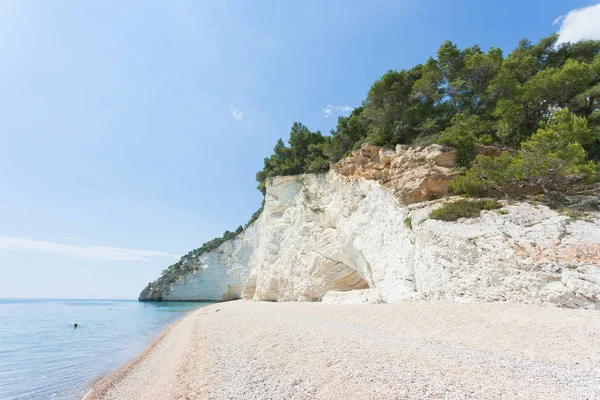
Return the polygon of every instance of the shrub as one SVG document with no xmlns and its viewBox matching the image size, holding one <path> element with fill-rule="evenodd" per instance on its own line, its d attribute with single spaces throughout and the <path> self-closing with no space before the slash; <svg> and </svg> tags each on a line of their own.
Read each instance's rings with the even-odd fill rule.
<svg viewBox="0 0 600 400">
<path fill-rule="evenodd" d="M 572 115 L 567 108 L 555 113 L 548 123 L 542 125 L 530 139 L 522 143 L 520 151 L 515 154 L 505 153 L 496 159 L 479 155 L 465 175 L 455 178 L 449 185 L 457 193 L 463 193 L 473 196 L 482 196 L 502 193 L 506 195 L 518 193 L 525 187 L 536 192 L 548 194 L 568 190 L 574 183 L 594 179 L 595 167 L 592 161 L 586 161 L 587 154 L 582 145 L 590 143 L 593 137 L 585 118 Z"/>
<path fill-rule="evenodd" d="M 471 196 L 480 197 L 501 193 L 506 193 L 510 186 L 516 184 L 519 180 L 519 172 L 514 170 L 513 159 L 513 155 L 507 152 L 498 157 L 493 157 L 478 155 L 473 163 L 471 168 L 467 170 L 466 174 L 455 178 L 450 182 L 450 187 L 455 193 L 464 194 Z"/>
<path fill-rule="evenodd" d="M 558 211 L 569 218 L 569 222 L 580 220 L 588 222 L 592 222 L 593 220 L 588 212 L 585 211 L 580 209 L 574 208 L 564 208 Z"/>
<path fill-rule="evenodd" d="M 439 143 L 451 146 L 457 149 L 456 162 L 459 167 L 469 167 L 471 163 L 475 158 L 476 154 L 476 144 L 490 144 L 493 140 L 490 134 L 491 126 L 488 122 L 483 121 L 476 115 L 467 116 L 464 114 L 457 114 L 452 118 L 451 125 L 442 133 L 438 139 Z"/>
<path fill-rule="evenodd" d="M 503 206 L 495 200 L 472 200 L 463 199 L 445 204 L 441 207 L 431 211 L 428 218 L 446 221 L 455 221 L 461 218 L 474 218 L 479 217 L 482 210 L 489 210 L 498 209 Z"/>
<path fill-rule="evenodd" d="M 264 204 L 265 202 L 264 197 L 261 205 L 259 209 L 255 212 L 254 212 L 249 221 L 245 224 L 243 229 L 245 229 L 247 228 L 255 222 L 261 214 L 264 208 Z"/>
<path fill-rule="evenodd" d="M 318 156 L 316 158 L 312 160 L 308 166 L 307 165 L 306 171 L 312 173 L 318 173 L 327 171 L 329 168 L 329 160 L 328 162 L 325 158 Z"/>
</svg>

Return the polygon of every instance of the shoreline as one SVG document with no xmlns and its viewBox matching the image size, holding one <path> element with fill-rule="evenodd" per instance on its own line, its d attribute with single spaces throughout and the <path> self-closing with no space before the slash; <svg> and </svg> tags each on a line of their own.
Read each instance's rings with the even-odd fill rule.
<svg viewBox="0 0 600 400">
<path fill-rule="evenodd" d="M 164 299 L 158 300 L 147 300 L 135 299 L 137 300 L 132 300 L 142 303 L 222 303 L 230 301 L 236 301 L 241 299 L 229 300 L 162 300 Z"/>
<path fill-rule="evenodd" d="M 200 310 L 214 305 L 218 305 L 219 303 L 212 301 L 185 300 L 179 302 L 197 303 L 202 302 L 211 303 L 210 305 L 204 306 L 194 310 L 190 310 L 177 320 L 172 322 L 154 337 L 148 346 L 133 358 L 126 362 L 116 370 L 101 375 L 88 384 L 85 390 L 82 397 L 77 397 L 83 400 L 90 400 L 102 395 L 107 389 L 116 384 L 126 373 L 131 368 L 132 368 L 144 359 L 144 358 L 174 327 L 192 314 Z M 131 300 L 133 301 L 144 302 L 139 300 Z"/>
<path fill-rule="evenodd" d="M 112 386 L 118 384 L 119 380 L 125 376 L 128 370 L 136 365 L 143 360 L 146 355 L 166 336 L 175 325 L 179 323 L 197 309 L 189 312 L 183 317 L 172 323 L 155 337 L 149 345 L 144 350 L 115 371 L 103 375 L 97 378 L 89 384 L 87 389 L 81 400 L 90 400 L 97 397 L 95 396 L 100 396 Z"/>
<path fill-rule="evenodd" d="M 118 370 L 92 383 L 83 399 L 233 399 L 254 398 L 258 399 L 431 398 L 596 398 L 600 393 L 600 311 L 574 310 L 505 303 L 471 303 L 415 302 L 373 305 L 346 305 L 315 303 L 266 303 L 241 300 L 215 304 L 190 312 L 160 333 L 145 350 Z"/>
</svg>

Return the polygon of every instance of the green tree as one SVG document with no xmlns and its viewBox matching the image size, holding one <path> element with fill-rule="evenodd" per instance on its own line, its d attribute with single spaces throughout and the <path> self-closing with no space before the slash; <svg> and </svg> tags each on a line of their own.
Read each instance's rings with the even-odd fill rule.
<svg viewBox="0 0 600 400">
<path fill-rule="evenodd" d="M 465 49 L 466 54 L 464 67 L 461 73 L 462 90 L 457 91 L 458 102 L 463 113 L 488 116 L 494 103 L 494 98 L 488 95 L 487 90 L 491 82 L 497 75 L 501 67 L 503 60 L 502 50 L 495 48 L 490 49 L 487 54 L 480 51 L 476 51 L 471 49 Z"/>
<path fill-rule="evenodd" d="M 579 117 L 571 113 L 566 109 L 561 109 L 552 114 L 548 122 L 544 123 L 530 139 L 522 143 L 521 150 L 514 154 L 507 152 L 496 158 L 478 155 L 471 167 L 464 176 L 457 177 L 450 184 L 454 191 L 478 196 L 497 193 L 512 194 L 522 192 L 523 188 L 533 189 L 541 193 L 550 194 L 568 190 L 574 184 L 591 178 L 595 171 L 593 162 L 587 160 L 587 154 L 582 146 L 593 141 L 594 137 L 585 117 Z"/>
<path fill-rule="evenodd" d="M 423 66 L 419 65 L 409 70 L 395 71 L 389 71 L 379 80 L 373 84 L 363 104 L 364 109 L 362 115 L 368 127 L 368 134 L 365 141 L 379 145 L 394 145 L 398 143 L 410 143 L 418 134 L 416 128 L 422 120 L 428 107 L 419 101 L 417 97 L 413 95 L 413 84 L 421 78 Z"/>
<path fill-rule="evenodd" d="M 469 167 L 476 155 L 476 144 L 490 144 L 493 140 L 491 134 L 492 130 L 489 122 L 483 121 L 476 115 L 457 114 L 453 118 L 451 124 L 441 135 L 438 142 L 453 147 L 457 149 L 456 161 L 458 166 L 465 167 Z"/>
<path fill-rule="evenodd" d="M 282 139 L 279 139 L 270 157 L 264 159 L 264 168 L 255 175 L 258 182 L 258 188 L 264 195 L 266 192 L 266 182 L 269 177 L 277 176 L 294 175 L 309 172 L 320 172 L 325 171 L 330 167 L 323 152 L 323 147 L 326 141 L 320 132 L 312 132 L 303 124 L 295 122 L 291 129 L 290 136 L 288 141 L 289 147 L 285 145 Z"/>
<path fill-rule="evenodd" d="M 477 44 L 462 50 L 455 44 L 447 40 L 427 62 L 402 71 L 390 70 L 372 85 L 361 107 L 355 109 L 349 117 L 340 117 L 330 136 L 323 136 L 298 123 L 292 127 L 288 146 L 280 139 L 276 145 L 271 156 L 264 160 L 264 168 L 256 174 L 260 189 L 264 194 L 266 180 L 271 176 L 327 171 L 330 162 L 336 162 L 365 142 L 383 146 L 392 146 L 399 144 L 426 145 L 437 142 L 458 148 L 458 164 L 466 168 L 473 160 L 477 144 L 501 143 L 517 150 L 563 108 L 569 108 L 573 114 L 587 119 L 591 133 L 589 142 L 579 144 L 593 159 L 600 160 L 600 99 L 600 41 L 584 41 L 557 45 L 558 35 L 551 35 L 534 44 L 524 38 L 505 59 L 500 48 L 490 48 L 486 53 Z M 525 156 L 525 148 L 519 152 L 521 158 Z M 500 159 L 484 163 L 496 163 L 504 161 Z M 474 166 L 484 162 L 476 161 Z"/>
<path fill-rule="evenodd" d="M 323 151 L 330 162 L 337 162 L 350 152 L 356 143 L 360 142 L 365 139 L 367 133 L 361 116 L 363 108 L 360 107 L 353 110 L 349 117 L 339 117 L 336 129 L 331 131 L 331 137 L 327 137 L 323 145 Z"/>
</svg>

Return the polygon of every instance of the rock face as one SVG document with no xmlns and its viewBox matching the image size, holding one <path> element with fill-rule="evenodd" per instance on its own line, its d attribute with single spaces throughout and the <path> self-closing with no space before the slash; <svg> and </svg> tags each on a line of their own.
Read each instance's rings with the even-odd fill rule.
<svg viewBox="0 0 600 400">
<path fill-rule="evenodd" d="M 173 283 L 166 282 L 161 278 L 151 283 L 141 292 L 139 299 L 146 301 L 183 301 L 187 300 L 210 301 L 227 301 L 241 298 L 242 289 L 248 278 L 250 270 L 248 266 L 248 261 L 253 253 L 257 242 L 256 225 L 252 225 L 234 239 L 223 243 L 218 249 L 202 254 L 194 267 L 195 272 L 183 276 Z"/>
<path fill-rule="evenodd" d="M 198 272 L 186 275 L 170 286 L 151 285 L 140 295 L 140 299 L 186 300 L 225 300 L 238 298 L 273 301 L 367 302 L 371 303 L 439 299 L 455 301 L 509 301 L 580 308 L 600 309 L 600 214 L 596 213 L 591 221 L 572 221 L 546 207 L 522 203 L 507 204 L 500 210 L 484 211 L 479 218 L 449 222 L 427 219 L 429 212 L 452 198 L 415 203 L 416 200 L 445 194 L 447 184 L 440 183 L 452 175 L 450 157 L 437 146 L 432 149 L 388 151 L 366 147 L 360 150 L 370 161 L 350 172 L 350 162 L 326 174 L 275 178 L 269 183 L 263 212 L 257 221 L 235 239 L 204 255 Z M 377 160 L 389 170 L 389 179 L 383 183 L 371 178 L 368 166 Z M 404 168 L 413 171 L 410 181 L 404 181 L 400 172 Z"/>
<path fill-rule="evenodd" d="M 383 149 L 377 146 L 365 144 L 350 156 L 342 160 L 333 166 L 336 171 L 344 176 L 352 178 L 375 179 L 385 187 L 391 189 L 400 202 L 404 204 L 420 202 L 439 198 L 448 194 L 449 190 L 448 186 L 450 181 L 458 173 L 452 170 L 455 164 L 456 151 L 438 145 L 434 145 L 423 148 L 418 147 L 414 148 L 403 145 L 397 145 L 395 151 Z"/>
<path fill-rule="evenodd" d="M 437 199 L 450 194 L 449 182 L 459 173 L 452 169 L 455 167 L 456 150 L 439 145 L 431 145 L 427 147 L 412 147 L 405 145 L 397 145 L 395 151 L 364 143 L 361 148 L 332 166 L 334 170 L 346 177 L 376 180 L 386 188 L 391 189 L 401 204 L 407 204 Z M 495 147 L 485 146 L 477 146 L 475 153 L 493 157 L 501 155 L 503 150 Z"/>
</svg>

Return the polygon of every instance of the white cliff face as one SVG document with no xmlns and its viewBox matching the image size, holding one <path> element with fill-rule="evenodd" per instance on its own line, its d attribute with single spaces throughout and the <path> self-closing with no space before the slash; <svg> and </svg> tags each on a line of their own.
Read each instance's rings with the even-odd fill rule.
<svg viewBox="0 0 600 400">
<path fill-rule="evenodd" d="M 257 232 L 255 224 L 232 240 L 226 242 L 217 249 L 206 253 L 201 256 L 198 271 L 181 277 L 169 287 L 164 289 L 162 293 L 162 300 L 200 300 L 223 301 L 239 299 L 244 285 L 248 278 L 250 272 L 248 262 L 255 248 Z"/>
<path fill-rule="evenodd" d="M 402 222 L 408 214 L 406 209 L 398 206 L 395 197 L 376 182 L 367 180 L 348 180 L 332 172 L 326 175 L 276 178 L 269 187 L 263 213 L 257 222 L 257 229 L 261 232 L 258 245 L 250 263 L 256 287 L 254 291 L 249 286 L 244 292 L 244 298 L 279 301 L 294 300 L 320 300 L 329 292 L 376 288 L 379 294 L 386 294 L 390 276 L 387 271 L 393 265 L 408 266 L 414 247 L 410 242 L 410 232 Z M 391 296 L 385 296 L 384 301 L 414 298 L 414 285 L 411 281 L 412 275 L 407 268 L 399 268 L 392 274 L 397 277 Z"/>
<path fill-rule="evenodd" d="M 163 300 L 223 300 L 239 298 L 272 301 L 380 302 L 440 299 L 455 301 L 508 301 L 600 309 L 600 221 L 598 213 L 594 222 L 572 221 L 546 207 L 522 203 L 507 204 L 501 210 L 483 211 L 480 217 L 450 222 L 427 219 L 429 211 L 449 200 L 445 199 L 402 206 L 392 192 L 373 180 L 347 178 L 333 171 L 326 174 L 275 178 L 268 187 L 264 211 L 255 223 L 235 239 L 202 256 L 202 271 L 180 278 L 163 296 Z"/>
</svg>

